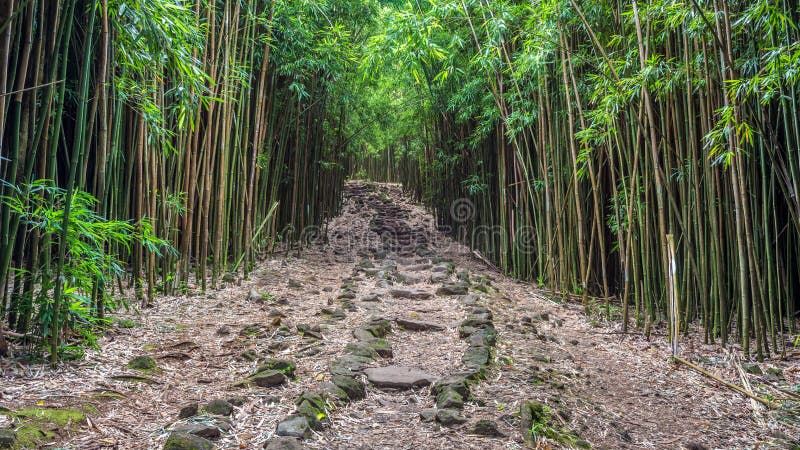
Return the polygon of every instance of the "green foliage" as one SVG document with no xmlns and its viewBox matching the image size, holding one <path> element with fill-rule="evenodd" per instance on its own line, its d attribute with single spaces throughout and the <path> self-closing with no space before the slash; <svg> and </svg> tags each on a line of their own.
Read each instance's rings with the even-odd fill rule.
<svg viewBox="0 0 800 450">
<path fill-rule="evenodd" d="M 96 213 L 97 200 L 86 192 L 76 191 L 72 197 L 71 218 L 66 235 L 68 251 L 63 266 L 63 293 L 65 300 L 62 304 L 61 322 L 54 327 L 52 323 L 53 311 L 53 302 L 49 291 L 43 290 L 36 298 L 36 321 L 39 325 L 42 338 L 48 336 L 54 330 L 70 331 L 84 344 L 93 346 L 95 341 L 93 330 L 106 322 L 96 313 L 91 294 L 97 282 L 112 283 L 115 278 L 124 275 L 124 265 L 120 259 L 120 253 L 131 251 L 131 245 L 141 245 L 158 256 L 175 252 L 168 242 L 155 236 L 152 226 L 146 219 L 135 225 L 124 221 L 108 220 Z M 54 186 L 50 180 L 38 180 L 23 186 L 6 185 L 10 195 L 2 197 L 2 204 L 19 217 L 28 230 L 38 230 L 42 236 L 55 240 L 60 236 L 67 193 L 64 189 Z M 80 359 L 82 352 L 72 345 L 64 344 L 61 348 L 64 353 Z M 46 278 L 54 274 L 43 273 L 41 281 L 45 289 L 55 284 L 55 280 Z M 107 299 L 106 308 L 113 309 L 118 305 L 111 299 Z"/>
</svg>

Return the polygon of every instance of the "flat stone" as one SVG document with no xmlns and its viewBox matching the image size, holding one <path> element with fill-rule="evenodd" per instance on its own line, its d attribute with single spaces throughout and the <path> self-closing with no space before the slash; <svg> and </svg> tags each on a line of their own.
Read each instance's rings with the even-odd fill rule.
<svg viewBox="0 0 800 450">
<path fill-rule="evenodd" d="M 375 349 L 374 349 L 365 342 L 367 341 L 360 341 L 358 342 L 350 343 L 344 348 L 344 353 L 348 354 L 372 359 L 374 360 L 378 358 L 379 356 Z"/>
<path fill-rule="evenodd" d="M 414 320 L 412 319 L 397 318 L 395 321 L 399 326 L 401 326 L 407 330 L 416 331 L 443 331 L 446 329 L 443 325 L 427 322 Z"/>
<path fill-rule="evenodd" d="M 459 393 L 452 389 L 443 389 L 436 397 L 436 407 L 443 409 L 463 409 L 464 403 L 465 398 L 460 395 Z"/>
<path fill-rule="evenodd" d="M 309 439 L 312 435 L 311 425 L 306 417 L 298 415 L 291 415 L 277 424 L 275 434 L 279 436 L 292 437 L 303 439 Z"/>
<path fill-rule="evenodd" d="M 207 412 L 213 414 L 224 416 L 230 416 L 234 411 L 233 405 L 228 402 L 224 400 L 218 399 L 219 400 L 214 400 L 205 405 L 202 409 Z"/>
<path fill-rule="evenodd" d="M 280 372 L 284 374 L 289 377 L 293 376 L 296 369 L 296 364 L 292 361 L 284 359 L 268 358 L 260 365 L 256 372 L 258 373 L 272 370 Z"/>
<path fill-rule="evenodd" d="M 196 402 L 188 405 L 181 408 L 178 417 L 179 419 L 183 419 L 188 418 L 194 416 L 198 414 L 199 406 Z"/>
<path fill-rule="evenodd" d="M 502 437 L 505 435 L 501 432 L 500 432 L 495 422 L 485 419 L 479 419 L 475 424 L 472 430 L 472 433 L 478 435 L 492 437 Z"/>
<path fill-rule="evenodd" d="M 245 381 L 260 387 L 272 387 L 284 384 L 288 380 L 285 374 L 277 370 L 267 370 L 256 373 Z"/>
<path fill-rule="evenodd" d="M 468 294 L 468 284 L 461 282 L 454 283 L 447 283 L 441 286 L 436 292 L 437 295 L 447 296 L 464 295 Z"/>
<path fill-rule="evenodd" d="M 297 438 L 281 436 L 277 436 L 267 441 L 264 448 L 267 450 L 301 450 L 305 447 L 303 445 Z"/>
<path fill-rule="evenodd" d="M 401 366 L 386 366 L 388 367 L 372 368 L 364 370 L 369 382 L 378 387 L 405 389 L 429 385 L 436 380 L 435 376 L 426 373 L 416 368 Z"/>
<path fill-rule="evenodd" d="M 438 380 L 432 387 L 432 392 L 435 396 L 446 390 L 451 390 L 457 392 L 461 397 L 465 398 L 469 397 L 470 393 L 467 376 L 460 374 L 453 374 Z"/>
<path fill-rule="evenodd" d="M 193 423 L 179 426 L 173 431 L 187 433 L 213 440 L 221 437 L 221 431 L 216 425 Z"/>
<path fill-rule="evenodd" d="M 436 418 L 437 411 L 436 408 L 427 408 L 420 411 L 420 419 L 424 422 L 433 422 Z"/>
<path fill-rule="evenodd" d="M 450 278 L 450 277 L 447 273 L 441 272 L 436 272 L 438 273 L 433 273 L 430 278 L 430 282 L 435 284 L 447 282 Z"/>
<path fill-rule="evenodd" d="M 215 447 L 213 443 L 199 436 L 183 432 L 173 432 L 167 439 L 164 446 L 164 450 L 211 450 Z"/>
<path fill-rule="evenodd" d="M 462 356 L 462 361 L 467 368 L 472 369 L 481 369 L 489 366 L 490 356 L 490 352 L 487 347 L 479 346 L 469 346 Z"/>
<path fill-rule="evenodd" d="M 436 416 L 436 420 L 443 425 L 447 426 L 451 426 L 461 424 L 467 422 L 467 419 L 463 417 L 459 411 L 451 409 L 438 409 Z"/>
<path fill-rule="evenodd" d="M 385 358 L 393 358 L 393 351 L 391 346 L 387 340 L 382 338 L 374 338 L 372 339 L 368 339 L 363 341 L 370 347 L 375 350 L 378 355 Z"/>
<path fill-rule="evenodd" d="M 380 297 L 376 294 L 370 294 L 365 296 L 360 299 L 363 302 L 380 302 Z"/>
<path fill-rule="evenodd" d="M 330 367 L 330 374 L 337 375 L 350 376 L 361 371 L 370 364 L 374 362 L 373 358 L 369 358 L 353 355 L 345 355 L 331 362 Z"/>
<path fill-rule="evenodd" d="M 412 289 L 408 290 L 404 289 L 392 289 L 390 292 L 391 295 L 396 298 L 402 298 L 418 300 L 424 300 L 428 299 L 432 297 L 431 293 L 424 291 Z"/>
<path fill-rule="evenodd" d="M 311 326 L 307 324 L 297 324 L 296 326 L 297 332 L 303 335 L 303 336 L 318 340 L 322 340 L 323 338 L 322 334 L 319 331 L 319 329 L 316 330 Z"/>
</svg>

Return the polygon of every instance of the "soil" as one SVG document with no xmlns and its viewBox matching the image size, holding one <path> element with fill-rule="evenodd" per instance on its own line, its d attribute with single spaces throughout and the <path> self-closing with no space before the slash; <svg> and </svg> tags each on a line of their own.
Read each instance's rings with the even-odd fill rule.
<svg viewBox="0 0 800 450">
<path fill-rule="evenodd" d="M 790 448 L 799 435 L 793 393 L 800 382 L 798 359 L 768 361 L 743 370 L 734 347 L 728 351 L 687 338 L 681 345 L 681 355 L 728 381 L 751 386 L 759 395 L 787 401 L 774 412 L 705 376 L 670 361 L 671 347 L 659 328 L 649 339 L 638 333 L 621 334 L 618 323 L 602 320 L 602 304 L 586 313 L 580 305 L 500 274 L 467 248 L 438 233 L 432 215 L 408 199 L 396 185 L 349 182 L 343 213 L 327 225 L 325 237 L 264 259 L 248 279 L 236 279 L 209 293 L 191 290 L 184 295 L 157 299 L 155 308 L 120 316 L 135 327 L 114 329 L 78 363 L 67 363 L 56 369 L 9 359 L 0 360 L 0 406 L 14 410 L 30 407 L 83 409 L 89 417 L 77 427 L 64 427 L 43 448 L 108 449 L 161 449 L 173 429 L 199 418 L 178 419 L 183 407 L 224 399 L 234 404 L 229 428 L 214 443 L 220 448 L 260 449 L 274 437 L 277 424 L 295 411 L 295 401 L 304 391 L 315 391 L 331 379 L 330 366 L 354 340 L 353 331 L 377 316 L 392 321 L 397 317 L 434 326 L 420 330 L 404 329 L 393 322 L 388 338 L 393 357 L 373 361 L 369 366 L 408 366 L 438 378 L 464 369 L 462 357 L 469 346 L 459 335 L 459 327 L 476 300 L 491 310 L 498 334 L 489 371 L 473 388 L 461 414 L 466 422 L 449 426 L 421 420 L 420 413 L 436 406 L 430 386 L 388 390 L 367 384 L 366 397 L 331 410 L 326 424 L 313 432 L 303 445 L 313 449 L 511 449 L 518 448 L 677 449 Z M 275 387 L 235 386 L 257 370 L 260 358 L 292 359 L 297 365 L 293 378 Z M 551 411 L 550 420 L 527 444 L 520 426 L 520 406 L 531 400 Z M 471 280 L 469 296 L 437 294 L 442 282 L 456 284 L 465 270 Z M 136 369 L 130 363 L 143 355 L 154 358 L 157 368 Z M 11 423 L 0 411 L 0 429 Z M 445 273 L 446 280 L 429 281 L 437 273 Z M 478 434 L 480 428 L 499 432 Z"/>
</svg>

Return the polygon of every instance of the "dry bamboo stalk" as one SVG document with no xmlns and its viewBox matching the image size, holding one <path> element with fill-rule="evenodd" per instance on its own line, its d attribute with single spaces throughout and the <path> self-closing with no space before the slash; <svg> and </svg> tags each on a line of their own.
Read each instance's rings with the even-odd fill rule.
<svg viewBox="0 0 800 450">
<path fill-rule="evenodd" d="M 767 399 L 759 397 L 755 394 L 740 386 L 724 380 L 718 376 L 684 359 L 680 357 L 673 357 L 673 360 L 687 366 L 704 375 L 721 383 L 729 388 L 734 390 L 766 406 L 771 409 L 775 409 L 779 407 L 779 405 Z"/>
</svg>

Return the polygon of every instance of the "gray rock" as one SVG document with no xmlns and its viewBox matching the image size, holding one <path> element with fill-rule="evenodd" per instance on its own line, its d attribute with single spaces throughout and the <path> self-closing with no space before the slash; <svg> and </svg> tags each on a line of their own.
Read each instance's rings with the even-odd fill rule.
<svg viewBox="0 0 800 450">
<path fill-rule="evenodd" d="M 264 299 L 263 295 L 256 290 L 255 289 L 251 289 L 248 294 L 247 299 L 249 301 L 262 302 L 265 300 Z"/>
<path fill-rule="evenodd" d="M 230 416 L 234 411 L 234 406 L 228 402 L 222 399 L 218 399 L 210 402 L 203 407 L 203 411 L 213 414 L 224 416 Z"/>
<path fill-rule="evenodd" d="M 349 376 L 334 375 L 332 378 L 332 383 L 336 386 L 344 391 L 350 400 L 355 401 L 362 399 L 366 396 L 365 384 L 353 377 Z"/>
<path fill-rule="evenodd" d="M 437 410 L 434 408 L 427 408 L 420 411 L 420 419 L 424 422 L 433 422 L 436 418 Z"/>
<path fill-rule="evenodd" d="M 436 272 L 438 273 L 433 273 L 430 278 L 430 282 L 435 284 L 447 282 L 450 278 L 450 277 L 447 273 L 441 272 Z"/>
<path fill-rule="evenodd" d="M 479 346 L 469 346 L 462 356 L 462 361 L 468 369 L 481 369 L 489 366 L 490 356 L 490 352 L 487 347 Z"/>
<path fill-rule="evenodd" d="M 462 374 L 453 374 L 438 380 L 432 387 L 432 392 L 435 396 L 446 390 L 451 390 L 457 392 L 462 398 L 469 398 L 470 392 L 467 376 Z"/>
<path fill-rule="evenodd" d="M 364 341 L 357 342 L 351 343 L 344 348 L 344 353 L 348 354 L 372 359 L 374 360 L 378 358 L 379 356 L 375 349 L 374 349 Z"/>
<path fill-rule="evenodd" d="M 271 439 L 266 442 L 264 448 L 267 450 L 302 450 L 304 447 L 302 443 L 297 439 L 292 437 L 279 436 Z"/>
<path fill-rule="evenodd" d="M 448 426 L 452 426 L 460 424 L 467 422 L 467 419 L 463 417 L 459 411 L 450 409 L 441 409 L 437 411 L 436 420 L 443 425 Z"/>
<path fill-rule="evenodd" d="M 436 404 L 437 408 L 444 409 L 463 409 L 464 403 L 465 398 L 460 395 L 459 393 L 454 390 L 450 389 L 445 389 L 440 391 L 436 398 Z"/>
<path fill-rule="evenodd" d="M 436 380 L 435 376 L 426 373 L 416 368 L 401 366 L 386 366 L 388 367 L 372 368 L 364 370 L 365 375 L 370 383 L 378 387 L 405 389 L 429 385 Z"/>
<path fill-rule="evenodd" d="M 396 298 L 402 298 L 418 300 L 425 300 L 431 298 L 433 295 L 428 292 L 414 289 L 405 290 L 407 289 L 392 289 L 390 292 L 391 295 Z"/>
<path fill-rule="evenodd" d="M 464 295 L 468 294 L 468 284 L 461 282 L 457 282 L 453 283 L 447 283 L 441 286 L 436 292 L 437 295 L 445 296 Z"/>
<path fill-rule="evenodd" d="M 318 329 L 316 330 L 311 326 L 307 324 L 297 324 L 296 327 L 297 332 L 301 334 L 305 337 L 309 337 L 318 340 L 322 340 L 323 336 L 321 334 Z"/>
<path fill-rule="evenodd" d="M 288 380 L 285 374 L 277 370 L 264 370 L 266 371 L 257 372 L 245 381 L 260 387 L 272 387 L 284 384 Z"/>
<path fill-rule="evenodd" d="M 375 350 L 378 355 L 385 358 L 392 358 L 393 354 L 392 347 L 386 339 L 380 338 L 375 338 L 369 339 L 363 341 L 370 347 Z"/>
<path fill-rule="evenodd" d="M 214 447 L 213 443 L 199 436 L 183 432 L 172 432 L 166 441 L 164 446 L 164 450 L 212 450 Z"/>
<path fill-rule="evenodd" d="M 197 415 L 199 409 L 199 405 L 197 403 L 193 403 L 181 408 L 178 417 L 179 419 L 183 419 L 191 417 Z"/>
<path fill-rule="evenodd" d="M 410 319 L 398 318 L 394 321 L 399 325 L 407 330 L 416 331 L 443 331 L 446 329 L 443 325 L 427 322 L 414 320 Z"/>
<path fill-rule="evenodd" d="M 370 294 L 365 296 L 360 299 L 363 302 L 380 302 L 380 297 L 376 294 Z"/>
<path fill-rule="evenodd" d="M 284 359 L 268 358 L 258 367 L 256 373 L 264 372 L 272 370 L 280 372 L 284 374 L 288 377 L 293 377 L 296 369 L 296 364 L 292 361 Z"/>
<path fill-rule="evenodd" d="M 485 419 L 481 419 L 476 422 L 473 428 L 472 433 L 477 435 L 493 437 L 502 437 L 505 435 L 501 432 L 500 432 L 495 422 Z"/>
<path fill-rule="evenodd" d="M 303 439 L 309 439 L 312 435 L 312 430 L 308 420 L 306 417 L 298 415 L 293 415 L 286 418 L 277 424 L 275 434 L 279 436 L 292 437 Z"/>
<path fill-rule="evenodd" d="M 352 376 L 352 375 L 361 371 L 375 360 L 374 359 L 353 355 L 345 355 L 331 362 L 330 367 L 330 373 L 334 375 Z"/>
<path fill-rule="evenodd" d="M 321 384 L 319 390 L 325 394 L 335 403 L 341 405 L 348 403 L 350 399 L 346 392 L 341 388 L 333 383 L 329 382 Z"/>
<path fill-rule="evenodd" d="M 190 424 L 181 425 L 175 428 L 175 432 L 187 433 L 211 440 L 217 439 L 221 437 L 221 430 L 216 426 L 209 424 L 192 423 Z"/>
<path fill-rule="evenodd" d="M 12 430 L 8 429 L 0 429 L 0 448 L 11 448 L 16 442 L 16 432 Z"/>
</svg>

